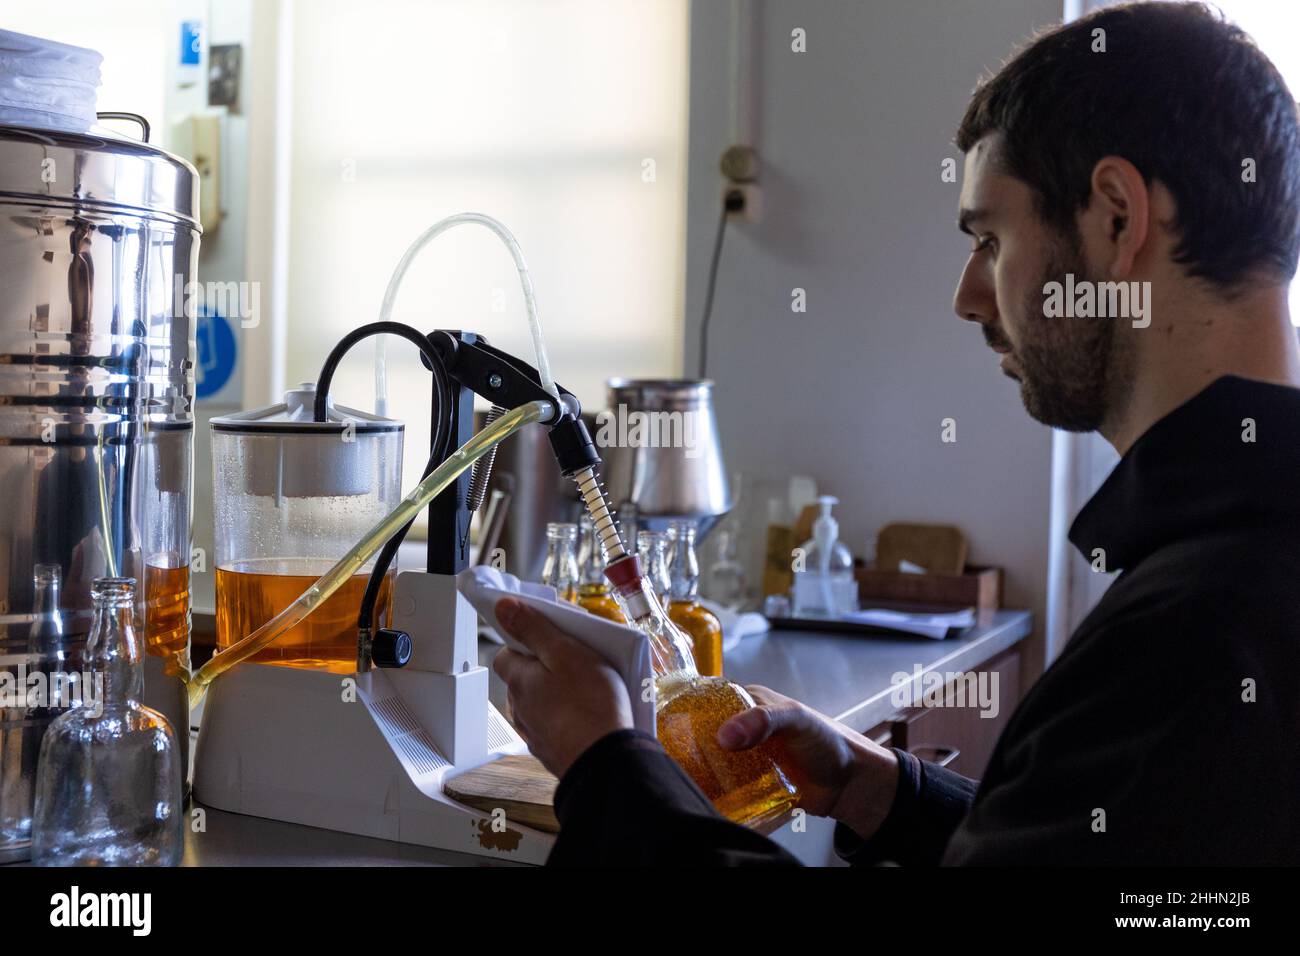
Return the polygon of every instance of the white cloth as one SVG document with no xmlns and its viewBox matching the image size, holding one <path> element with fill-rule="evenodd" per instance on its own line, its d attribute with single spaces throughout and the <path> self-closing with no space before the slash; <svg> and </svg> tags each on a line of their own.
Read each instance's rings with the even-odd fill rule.
<svg viewBox="0 0 1300 956">
<path fill-rule="evenodd" d="M 522 581 L 512 575 L 490 567 L 481 565 L 468 568 L 457 575 L 457 587 L 484 620 L 498 632 L 508 647 L 532 657 L 532 652 L 517 641 L 495 619 L 495 604 L 504 597 L 516 598 L 541 612 L 550 622 L 602 656 L 624 680 L 632 705 L 634 727 L 651 734 L 655 733 L 654 701 L 645 699 L 643 691 L 652 675 L 648 641 L 639 631 L 594 615 L 567 601 L 560 601 L 554 588 Z"/>
<path fill-rule="evenodd" d="M 85 132 L 96 123 L 97 89 L 100 83 L 101 54 L 95 51 L 0 29 L 0 123 L 40 128 Z"/>
</svg>

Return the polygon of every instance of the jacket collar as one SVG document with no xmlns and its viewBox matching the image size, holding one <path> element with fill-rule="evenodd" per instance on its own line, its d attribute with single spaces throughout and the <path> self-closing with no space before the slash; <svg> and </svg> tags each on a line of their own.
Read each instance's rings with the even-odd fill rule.
<svg viewBox="0 0 1300 956">
<path fill-rule="evenodd" d="M 1300 389 L 1224 375 L 1155 424 L 1136 441 L 1073 522 L 1068 538 L 1090 563 L 1097 548 L 1103 549 L 1106 572 L 1129 568 L 1164 544 L 1215 529 L 1268 517 L 1293 521 L 1300 512 Z"/>
</svg>

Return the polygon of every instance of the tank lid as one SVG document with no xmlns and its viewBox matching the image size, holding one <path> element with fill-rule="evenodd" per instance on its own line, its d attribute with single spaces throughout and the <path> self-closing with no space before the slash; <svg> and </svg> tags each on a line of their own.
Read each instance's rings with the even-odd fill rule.
<svg viewBox="0 0 1300 956">
<path fill-rule="evenodd" d="M 284 402 L 262 408 L 211 419 L 210 425 L 214 431 L 268 434 L 338 434 L 351 427 L 351 431 L 359 434 L 403 431 L 404 422 L 341 406 L 335 406 L 331 398 L 327 400 L 327 422 L 314 421 L 315 383 L 308 382 L 286 392 Z"/>
<path fill-rule="evenodd" d="M 173 217 L 198 230 L 198 174 L 191 164 L 152 145 L 97 127 L 80 131 L 0 124 L 0 196 L 37 203 L 74 204 L 144 215 Z"/>
</svg>

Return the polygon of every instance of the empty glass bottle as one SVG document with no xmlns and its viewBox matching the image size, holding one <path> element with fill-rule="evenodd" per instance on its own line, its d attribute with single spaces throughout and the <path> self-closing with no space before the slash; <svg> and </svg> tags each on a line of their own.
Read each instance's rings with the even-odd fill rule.
<svg viewBox="0 0 1300 956">
<path fill-rule="evenodd" d="M 746 575 L 744 566 L 737 559 L 737 537 L 731 529 L 721 528 L 716 532 L 718 540 L 717 557 L 709 569 L 707 596 L 712 600 L 728 608 L 734 608 L 742 604 L 746 596 Z"/>
<path fill-rule="evenodd" d="M 673 544 L 668 566 L 670 582 L 670 598 L 667 609 L 670 618 L 692 638 L 695 662 L 700 673 L 711 676 L 721 676 L 723 672 L 723 635 L 721 623 L 717 616 L 700 602 L 698 595 L 699 566 L 695 548 L 696 524 L 692 521 L 674 521 L 671 526 L 670 539 Z"/>
<path fill-rule="evenodd" d="M 596 535 L 594 522 L 590 515 L 584 512 L 581 516 L 579 524 L 580 534 L 578 604 L 590 613 L 621 624 L 626 622 L 617 602 L 612 595 L 610 587 L 604 576 L 605 561 Z"/>
<path fill-rule="evenodd" d="M 143 687 L 142 647 L 133 624 L 134 578 L 98 578 L 93 583 L 94 620 L 86 651 L 86 665 L 93 675 L 80 707 L 56 718 L 45 732 L 40 751 L 33 826 L 33 861 L 42 865 L 96 865 L 129 866 L 179 864 L 183 850 L 182 811 L 182 775 L 177 742 L 171 726 L 161 714 L 139 703 Z"/>
<path fill-rule="evenodd" d="M 60 600 L 61 571 L 58 565 L 36 564 L 33 573 L 34 596 L 32 622 L 28 631 L 26 655 L 18 647 L 0 666 L 0 673 L 7 677 L 25 672 L 28 680 L 39 674 L 44 691 L 30 694 L 25 681 L 13 684 L 24 689 L 7 695 L 0 707 L 0 862 L 28 859 L 39 754 L 44 729 L 62 712 L 80 704 L 80 688 L 75 672 L 71 672 Z"/>
<path fill-rule="evenodd" d="M 665 533 L 650 531 L 640 531 L 636 538 L 639 558 L 644 575 L 649 581 L 662 606 L 666 607 L 670 599 L 671 583 L 668 565 L 670 539 Z"/>
<path fill-rule="evenodd" d="M 547 552 L 542 573 L 542 583 L 555 588 L 560 599 L 577 604 L 579 573 L 576 554 L 577 535 L 578 531 L 576 524 L 552 522 L 547 524 Z"/>
</svg>

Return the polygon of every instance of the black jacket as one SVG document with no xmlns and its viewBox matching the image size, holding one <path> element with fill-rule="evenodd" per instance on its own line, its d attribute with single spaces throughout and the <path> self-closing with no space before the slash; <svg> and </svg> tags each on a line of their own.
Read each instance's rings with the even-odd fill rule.
<svg viewBox="0 0 1300 956">
<path fill-rule="evenodd" d="M 835 849 L 852 863 L 957 864 L 1300 864 L 1300 390 L 1223 377 L 1150 428 L 1130 449 L 1072 525 L 1070 539 L 1089 562 L 1122 572 L 1012 715 L 980 784 L 900 751 L 900 778 L 894 807 L 879 831 L 867 842 L 840 826 Z M 551 863 L 793 863 L 776 845 L 717 816 L 683 771 L 647 736 L 623 731 L 598 741 L 566 774 L 555 797 L 562 828 Z"/>
</svg>

